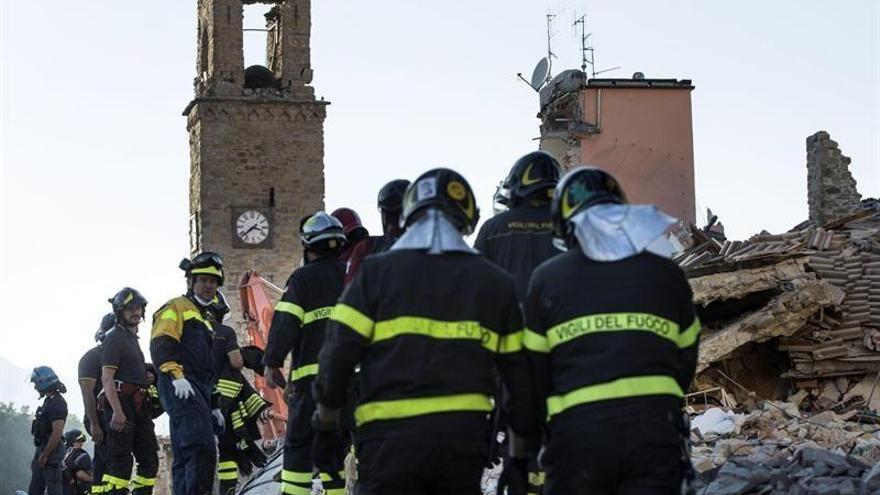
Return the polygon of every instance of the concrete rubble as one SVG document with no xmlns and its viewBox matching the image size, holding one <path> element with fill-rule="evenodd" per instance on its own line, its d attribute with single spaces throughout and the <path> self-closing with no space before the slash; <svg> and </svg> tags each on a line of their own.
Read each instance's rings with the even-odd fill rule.
<svg viewBox="0 0 880 495">
<path fill-rule="evenodd" d="M 766 401 L 761 408 L 746 414 L 733 414 L 715 407 L 694 418 L 691 433 L 693 463 L 696 471 L 698 493 L 731 495 L 750 493 L 783 494 L 838 494 L 877 493 L 880 488 L 880 469 L 876 468 L 880 459 L 880 426 L 873 424 L 863 424 L 853 421 L 860 413 L 853 411 L 842 416 L 828 411 L 806 418 L 795 403 Z M 732 428 L 724 433 L 711 432 L 707 435 L 696 426 L 704 415 L 722 416 L 732 418 Z"/>
</svg>

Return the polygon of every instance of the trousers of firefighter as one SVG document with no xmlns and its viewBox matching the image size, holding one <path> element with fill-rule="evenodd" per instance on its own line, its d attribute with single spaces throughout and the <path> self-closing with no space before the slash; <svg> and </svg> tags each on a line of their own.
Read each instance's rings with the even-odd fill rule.
<svg viewBox="0 0 880 495">
<path fill-rule="evenodd" d="M 235 371 L 218 380 L 216 389 L 220 396 L 220 408 L 224 416 L 226 428 L 218 437 L 218 463 L 217 472 L 221 495 L 235 493 L 239 477 L 250 475 L 254 467 L 260 468 L 266 464 L 266 457 L 256 443 L 261 437 L 257 422 L 270 405 L 254 389 L 240 371 Z"/>
<path fill-rule="evenodd" d="M 108 433 L 102 443 L 95 446 L 93 481 L 90 493 L 95 494 L 130 491 L 133 493 L 146 494 L 152 493 L 158 469 L 158 444 L 156 440 L 153 421 L 164 413 L 155 383 L 151 383 L 145 388 L 131 386 L 118 381 L 117 392 L 129 418 L 123 431 L 116 434 L 109 433 L 109 426 L 112 410 L 103 390 L 99 393 L 96 404 L 101 428 Z M 135 462 L 137 463 L 133 478 L 132 471 Z"/>
</svg>

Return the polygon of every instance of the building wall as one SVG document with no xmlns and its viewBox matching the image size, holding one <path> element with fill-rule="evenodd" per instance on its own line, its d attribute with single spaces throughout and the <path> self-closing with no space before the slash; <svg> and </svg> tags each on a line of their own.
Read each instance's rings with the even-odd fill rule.
<svg viewBox="0 0 880 495">
<path fill-rule="evenodd" d="M 227 281 L 224 291 L 231 305 L 234 322 L 240 323 L 237 285 L 245 270 L 257 270 L 264 278 L 281 287 L 302 257 L 298 233 L 300 218 L 323 208 L 324 190 L 323 145 L 323 123 L 326 106 L 318 102 L 259 101 L 242 98 L 238 100 L 208 100 L 199 102 L 190 110 L 191 174 L 191 211 L 195 216 L 193 251 L 212 250 L 223 255 Z M 251 209 L 266 213 L 270 221 L 270 237 L 263 244 L 252 247 L 239 247 L 234 228 L 235 218 L 243 211 Z"/>
<path fill-rule="evenodd" d="M 596 123 L 600 133 L 582 135 L 580 142 L 580 163 L 600 166 L 610 172 L 622 183 L 631 203 L 654 203 L 663 211 L 689 222 L 695 222 L 694 161 L 690 88 L 604 88 L 586 87 L 580 94 L 583 119 Z"/>
</svg>

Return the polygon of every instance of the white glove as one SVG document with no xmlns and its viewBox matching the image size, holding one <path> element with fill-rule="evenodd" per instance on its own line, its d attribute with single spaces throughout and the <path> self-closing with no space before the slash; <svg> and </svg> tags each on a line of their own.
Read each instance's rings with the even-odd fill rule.
<svg viewBox="0 0 880 495">
<path fill-rule="evenodd" d="M 223 415 L 220 409 L 212 409 L 212 415 L 214 420 L 219 429 L 221 430 L 225 429 L 225 420 Z"/>
<path fill-rule="evenodd" d="M 174 388 L 174 393 L 177 398 L 182 400 L 186 400 L 195 395 L 195 392 L 190 382 L 185 378 L 173 379 L 172 384 Z"/>
</svg>

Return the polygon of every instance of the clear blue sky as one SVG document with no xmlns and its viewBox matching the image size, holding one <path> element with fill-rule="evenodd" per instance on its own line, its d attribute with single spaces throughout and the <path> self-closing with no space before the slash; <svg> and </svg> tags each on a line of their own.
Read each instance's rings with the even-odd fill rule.
<svg viewBox="0 0 880 495">
<path fill-rule="evenodd" d="M 314 1 L 312 53 L 316 93 L 331 101 L 326 124 L 326 207 L 351 206 L 360 211 L 371 229 L 379 229 L 374 204 L 377 188 L 389 178 L 412 177 L 432 166 L 449 165 L 465 174 L 478 192 L 484 215 L 490 214 L 493 188 L 517 156 L 536 147 L 538 97 L 514 77 L 517 72 L 529 73 L 545 50 L 545 13 L 558 13 L 554 43 L 557 70 L 579 66 L 577 43 L 570 26 L 577 12 L 588 6 L 599 66 L 623 66 L 611 76 L 628 77 L 637 70 L 651 77 L 692 78 L 697 200 L 720 215 L 730 235 L 740 239 L 762 229 L 781 233 L 806 218 L 805 137 L 820 129 L 828 130 L 853 160 L 852 171 L 864 196 L 880 196 L 880 3 L 875 0 L 740 2 L 632 1 L 549 2 L 532 0 L 421 2 Z M 142 289 L 154 308 L 184 289 L 177 263 L 187 252 L 189 154 L 183 109 L 192 96 L 196 35 L 196 0 L 162 0 L 149 2 L 0 0 L 2 93 L 0 159 L 0 311 L 4 344 L 0 354 L 21 366 L 49 363 L 70 376 L 108 305 L 105 299 L 126 284 Z M 248 63 L 260 63 L 261 41 L 248 33 Z M 259 12 L 246 18 L 249 27 L 259 27 Z"/>
</svg>

